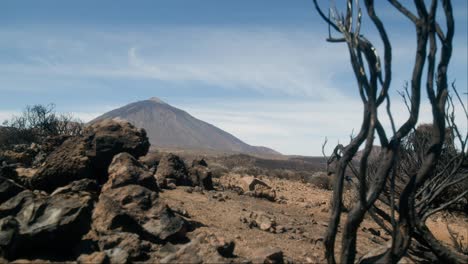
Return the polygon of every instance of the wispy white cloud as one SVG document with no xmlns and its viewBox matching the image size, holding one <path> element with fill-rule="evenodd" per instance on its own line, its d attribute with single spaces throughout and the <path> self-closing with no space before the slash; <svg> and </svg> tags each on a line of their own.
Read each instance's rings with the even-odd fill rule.
<svg viewBox="0 0 468 264">
<path fill-rule="evenodd" d="M 362 106 L 360 102 L 351 98 L 345 101 L 335 100 L 324 100 L 320 102 L 294 101 L 274 101 L 268 100 L 235 102 L 231 101 L 223 101 L 181 102 L 176 105 L 185 109 L 196 117 L 213 124 L 237 136 L 248 143 L 271 147 L 285 154 L 321 155 L 321 147 L 326 137 L 329 141 L 326 151 L 330 152 L 337 142 L 348 143 L 351 132 L 358 133 L 362 119 Z M 405 122 L 408 117 L 408 113 L 402 101 L 394 101 L 392 105 L 392 112 L 397 128 Z M 432 123 L 432 117 L 429 104 L 423 101 L 420 113 L 419 123 Z M 462 118 L 460 104 L 456 105 L 458 111 L 457 120 L 461 130 L 467 133 L 468 129 L 467 121 Z M 384 110 L 379 115 L 390 137 L 392 128 Z"/>
<path fill-rule="evenodd" d="M 72 37 L 65 33 L 52 34 L 6 33 L 4 37 L 12 42 L 0 42 L 0 49 L 14 50 L 17 56 L 10 60 L 4 59 L 0 60 L 0 91 L 28 89 L 41 89 L 45 94 L 57 82 L 61 88 L 78 89 L 91 93 L 100 87 L 101 83 L 94 83 L 89 79 L 98 78 L 105 80 L 159 80 L 171 83 L 186 83 L 199 89 L 197 101 L 181 99 L 176 105 L 197 117 L 220 127 L 251 144 L 269 146 L 287 154 L 319 155 L 323 138 L 328 137 L 331 143 L 346 142 L 353 128 L 357 131 L 361 118 L 361 104 L 351 94 L 355 94 L 355 82 L 351 74 L 345 45 L 332 45 L 324 41 L 325 34 L 312 30 L 284 28 L 208 28 L 170 27 L 149 32 L 74 32 Z M 393 85 L 397 90 L 410 75 L 411 69 L 408 59 L 414 55 L 405 36 L 393 39 L 395 43 L 394 56 L 395 60 Z M 242 101 L 229 100 L 224 96 L 211 100 L 199 100 L 206 95 L 204 87 L 217 87 L 222 90 L 241 91 Z M 111 108 L 104 108 L 88 110 L 84 102 L 83 109 L 73 109 L 72 113 L 83 120 L 88 121 Z M 455 65 L 465 76 L 466 70 L 466 45 L 456 44 L 455 49 Z M 393 102 L 394 115 L 397 123 L 403 122 L 407 115 L 404 105 L 400 102 Z M 283 101 L 265 99 L 260 96 L 249 98 L 251 90 L 266 95 L 283 96 L 291 98 Z M 421 112 L 421 121 L 430 122 L 430 112 L 426 107 Z M 8 118 L 16 112 L 3 109 L 0 113 L 0 121 Z M 28 85 L 15 87 L 7 85 L 20 83 L 25 80 L 29 81 Z M 466 75 L 462 81 L 460 87 L 466 87 Z M 138 86 L 130 87 L 138 92 Z M 85 81 L 85 85 L 75 85 Z"/>
<path fill-rule="evenodd" d="M 341 96 L 340 88 L 331 81 L 334 75 L 349 71 L 342 63 L 343 46 L 331 46 L 326 44 L 320 34 L 304 31 L 289 32 L 284 29 L 274 30 L 267 28 L 251 30 L 232 28 L 170 28 L 155 31 L 152 38 L 145 34 L 134 33 L 133 42 L 117 35 L 89 36 L 85 35 L 76 44 L 70 44 L 68 40 L 44 39 L 37 44 L 44 49 L 34 50 L 32 55 L 26 57 L 26 62 L 0 63 L 0 72 L 13 74 L 48 75 L 64 78 L 68 76 L 115 78 L 143 78 L 175 82 L 195 81 L 224 89 L 253 89 L 267 94 L 273 92 L 282 94 L 320 97 Z"/>
</svg>

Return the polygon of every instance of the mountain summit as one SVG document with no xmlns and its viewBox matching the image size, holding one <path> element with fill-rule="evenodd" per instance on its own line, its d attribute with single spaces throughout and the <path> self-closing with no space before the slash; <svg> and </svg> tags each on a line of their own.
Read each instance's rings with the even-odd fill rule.
<svg viewBox="0 0 468 264">
<path fill-rule="evenodd" d="M 244 153 L 263 155 L 276 155 L 280 153 L 268 148 L 249 145 L 232 135 L 208 123 L 194 117 L 183 110 L 173 107 L 155 96 L 149 99 L 132 103 L 104 114 L 91 121 L 91 123 L 104 119 L 111 119 L 118 118 L 127 120 L 136 126 L 145 129 L 152 146 L 163 148 L 168 148 L 196 150 L 203 150 Z"/>
</svg>

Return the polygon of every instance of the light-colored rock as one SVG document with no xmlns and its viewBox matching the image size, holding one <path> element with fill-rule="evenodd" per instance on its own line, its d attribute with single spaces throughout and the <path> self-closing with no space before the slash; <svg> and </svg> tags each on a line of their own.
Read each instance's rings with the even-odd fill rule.
<svg viewBox="0 0 468 264">
<path fill-rule="evenodd" d="M 245 176 L 240 179 L 241 187 L 244 191 L 244 192 L 255 191 L 258 187 L 259 185 L 267 188 L 271 188 L 269 185 L 262 181 L 252 176 Z"/>
<path fill-rule="evenodd" d="M 80 255 L 81 256 L 77 259 L 77 263 L 80 264 L 91 264 L 89 263 L 96 264 L 106 264 L 110 263 L 109 260 L 110 262 L 109 258 L 105 252 L 95 252 L 90 254 L 86 254 Z"/>
<path fill-rule="evenodd" d="M 253 263 L 272 264 L 280 264 L 284 263 L 284 258 L 282 250 L 278 248 L 272 247 L 267 247 L 265 248 L 261 248 L 253 251 L 252 253 L 253 259 Z"/>
</svg>

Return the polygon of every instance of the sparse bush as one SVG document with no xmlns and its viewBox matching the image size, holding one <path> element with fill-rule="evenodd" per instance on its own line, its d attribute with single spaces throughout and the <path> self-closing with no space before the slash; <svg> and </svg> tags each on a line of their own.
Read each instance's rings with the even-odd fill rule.
<svg viewBox="0 0 468 264">
<path fill-rule="evenodd" d="M 332 177 L 326 174 L 328 173 L 325 172 L 317 172 L 310 178 L 309 179 L 309 183 L 310 183 L 319 188 L 327 190 L 332 190 L 333 188 Z"/>
<path fill-rule="evenodd" d="M 80 135 L 83 129 L 83 123 L 69 114 L 56 114 L 54 103 L 48 105 L 39 105 L 27 106 L 26 108 L 20 116 L 16 116 L 11 119 L 4 122 L 3 126 L 0 130 L 0 148 L 6 149 L 17 144 L 29 144 L 33 142 L 41 143 L 46 138 L 50 136 L 67 135 L 71 136 Z"/>
<path fill-rule="evenodd" d="M 209 167 L 211 170 L 213 179 L 214 178 L 219 178 L 228 173 L 229 171 L 229 169 L 222 165 L 218 163 L 211 163 L 210 162 Z"/>
</svg>

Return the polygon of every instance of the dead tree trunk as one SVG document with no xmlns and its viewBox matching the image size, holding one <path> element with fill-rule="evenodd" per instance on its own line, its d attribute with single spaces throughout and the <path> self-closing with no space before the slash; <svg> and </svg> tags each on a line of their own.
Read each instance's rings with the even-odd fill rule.
<svg viewBox="0 0 468 264">
<path fill-rule="evenodd" d="M 325 238 L 326 258 L 329 263 L 335 263 L 336 253 L 340 256 L 340 263 L 355 263 L 357 232 L 367 212 L 372 215 L 392 233 L 392 246 L 383 254 L 373 260 L 389 263 L 396 263 L 405 255 L 415 234 L 424 244 L 429 246 L 437 257 L 450 262 L 465 261 L 466 257 L 455 253 L 436 241 L 425 225 L 421 207 L 417 207 L 420 190 L 433 180 L 433 173 L 438 163 L 444 143 L 446 127 L 446 106 L 448 95 L 447 70 L 452 53 L 452 44 L 454 32 L 454 22 L 450 0 L 433 0 L 428 8 L 423 0 L 413 0 L 418 14 L 414 14 L 397 0 L 387 0 L 391 5 L 412 22 L 416 29 L 417 39 L 415 59 L 410 83 L 409 102 L 409 117 L 400 127 L 396 128 L 390 110 L 390 97 L 389 93 L 392 77 L 392 47 L 384 25 L 377 14 L 373 0 L 363 0 L 364 7 L 383 44 L 383 63 L 375 46 L 361 34 L 362 11 L 358 0 L 346 0 L 346 11 L 341 16 L 335 8 L 331 8 L 328 17 L 322 10 L 316 0 L 314 0 L 316 9 L 327 25 L 341 36 L 337 38 L 328 37 L 328 41 L 336 43 L 347 43 L 352 69 L 357 81 L 358 91 L 363 104 L 363 122 L 357 136 L 346 146 L 339 148 L 336 166 L 336 181 L 333 192 L 330 222 Z M 398 164 L 402 143 L 416 126 L 419 115 L 423 85 L 426 89 L 432 109 L 433 123 L 431 127 L 430 146 L 423 155 L 422 164 L 415 172 L 408 176 L 400 192 L 395 191 L 395 177 L 399 177 Z M 341 213 L 344 173 L 360 147 L 364 148 L 357 175 L 359 182 L 359 199 L 349 212 L 343 227 L 341 251 L 336 252 L 335 245 L 338 227 L 341 221 Z M 381 155 L 378 168 L 371 174 L 368 170 L 370 154 L 374 146 L 374 139 L 377 134 L 380 141 Z M 386 112 L 392 124 L 392 134 L 389 138 L 379 119 L 378 109 L 383 107 L 386 102 Z M 376 207 L 376 203 L 385 193 L 390 194 L 388 202 L 391 214 Z M 439 5 L 443 6 L 441 14 L 445 19 L 445 32 L 436 20 Z M 466 141 L 460 138 L 463 145 L 461 151 L 464 157 Z M 390 191 L 386 189 L 388 181 L 392 182 Z M 437 43 L 441 45 L 441 52 L 437 52 Z M 423 74 L 426 69 L 427 78 L 423 82 Z M 438 60 L 436 54 L 441 54 Z"/>
</svg>

